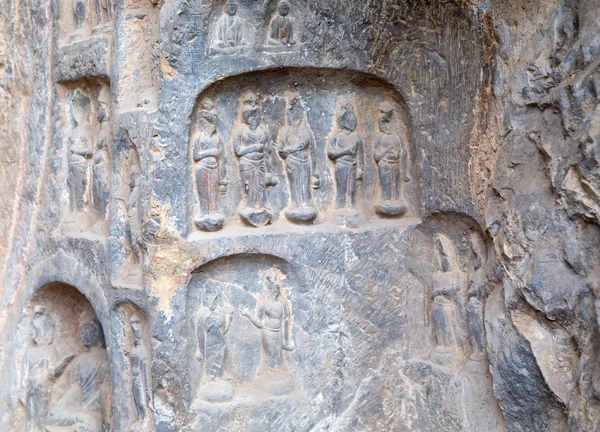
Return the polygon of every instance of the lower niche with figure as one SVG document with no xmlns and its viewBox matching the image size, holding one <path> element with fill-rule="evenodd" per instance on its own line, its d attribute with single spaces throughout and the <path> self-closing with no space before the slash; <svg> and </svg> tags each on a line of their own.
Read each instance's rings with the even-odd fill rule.
<svg viewBox="0 0 600 432">
<path fill-rule="evenodd" d="M 33 297 L 26 313 L 27 326 L 31 335 L 22 365 L 22 395 L 21 402 L 26 408 L 28 432 L 99 431 L 108 430 L 111 423 L 111 389 L 110 374 L 103 329 L 90 304 L 82 294 L 71 286 L 56 283 L 45 286 Z"/>
</svg>

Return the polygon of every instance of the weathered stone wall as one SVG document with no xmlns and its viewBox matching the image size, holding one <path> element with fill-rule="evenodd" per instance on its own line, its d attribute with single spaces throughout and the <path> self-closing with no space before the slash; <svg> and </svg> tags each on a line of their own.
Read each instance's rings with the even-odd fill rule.
<svg viewBox="0 0 600 432">
<path fill-rule="evenodd" d="M 594 431 L 600 428 L 599 336 L 600 192 L 600 3 L 596 0 L 511 1 L 293 0 L 73 0 L 25 2 L 12 0 L 0 4 L 0 228 L 6 241 L 0 243 L 2 309 L 0 315 L 0 429 L 39 431 L 93 430 L 168 431 L 202 430 L 337 431 Z"/>
</svg>

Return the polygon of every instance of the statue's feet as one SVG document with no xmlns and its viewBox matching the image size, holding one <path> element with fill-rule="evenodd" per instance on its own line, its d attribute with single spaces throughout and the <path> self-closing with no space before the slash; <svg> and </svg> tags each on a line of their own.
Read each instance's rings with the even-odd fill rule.
<svg viewBox="0 0 600 432">
<path fill-rule="evenodd" d="M 252 226 L 257 227 L 261 227 L 265 226 L 271 222 L 272 217 L 272 213 L 268 209 L 264 208 L 256 208 L 248 207 L 240 211 L 240 217 L 247 223 Z"/>
<path fill-rule="evenodd" d="M 438 365 L 443 366 L 450 367 L 458 365 L 463 359 L 463 357 L 459 351 L 458 348 L 444 347 L 437 346 L 432 352 L 430 357 L 432 362 Z"/>
<path fill-rule="evenodd" d="M 407 210 L 406 204 L 402 201 L 381 201 L 375 204 L 375 209 L 378 214 L 383 216 L 392 217 L 399 217 L 405 214 Z"/>
<path fill-rule="evenodd" d="M 218 379 L 201 385 L 199 389 L 199 396 L 203 398 L 205 401 L 213 403 L 221 403 L 228 402 L 232 400 L 235 392 L 233 385 L 228 381 L 222 379 Z"/>
<path fill-rule="evenodd" d="M 313 221 L 317 216 L 317 210 L 313 207 L 296 207 L 292 208 L 285 209 L 285 214 L 288 219 L 293 222 L 300 223 L 308 223 Z"/>
<path fill-rule="evenodd" d="M 205 231 L 212 232 L 220 230 L 223 226 L 224 218 L 221 214 L 217 213 L 211 214 L 198 216 L 193 220 L 198 229 Z"/>
</svg>

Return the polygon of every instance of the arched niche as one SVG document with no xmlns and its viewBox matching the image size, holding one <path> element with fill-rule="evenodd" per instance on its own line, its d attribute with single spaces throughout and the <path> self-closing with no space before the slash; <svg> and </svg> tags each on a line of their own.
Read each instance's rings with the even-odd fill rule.
<svg viewBox="0 0 600 432">
<path fill-rule="evenodd" d="M 288 174 L 287 159 L 280 153 L 283 131 L 289 123 L 287 119 L 288 109 L 292 104 L 300 105 L 308 133 L 314 136 L 313 151 L 307 150 L 311 163 L 310 172 L 311 178 L 300 181 L 303 185 L 310 181 L 309 193 L 316 216 L 307 221 L 315 225 L 335 221 L 336 195 L 339 188 L 336 182 L 336 167 L 330 156 L 329 146 L 335 135 L 341 131 L 340 119 L 349 106 L 356 119 L 356 134 L 364 147 L 364 157 L 358 168 L 362 165 L 362 178 L 355 182 L 354 206 L 357 211 L 357 225 L 364 225 L 390 215 L 397 217 L 418 216 L 420 210 L 419 185 L 420 174 L 416 161 L 411 116 L 404 98 L 398 89 L 382 79 L 366 73 L 345 70 L 312 68 L 283 68 L 275 70 L 256 71 L 226 78 L 209 86 L 198 95 L 190 117 L 188 142 L 189 148 L 188 216 L 190 230 L 216 230 L 244 224 L 243 208 L 249 205 L 244 185 L 250 181 L 242 178 L 240 158 L 235 149 L 234 141 L 243 119 L 242 113 L 249 105 L 257 107 L 262 117 L 260 127 L 264 130 L 268 143 L 265 161 L 266 191 L 266 204 L 272 225 L 292 221 L 287 210 L 294 205 L 291 183 L 297 183 Z M 382 212 L 376 207 L 384 197 L 379 165 L 375 160 L 375 147 L 380 135 L 380 121 L 383 105 L 390 114 L 390 131 L 401 140 L 406 160 L 401 160 L 399 178 L 393 178 L 394 202 L 401 201 L 405 208 L 394 214 Z M 217 118 L 214 122 L 221 146 L 218 158 L 219 167 L 214 177 L 207 180 L 197 171 L 197 137 L 202 128 L 212 129 L 212 125 L 205 127 L 204 118 L 206 112 Z M 218 214 L 218 227 L 203 228 L 195 219 L 208 213 Z M 211 204 L 203 204 L 202 193 L 211 195 Z M 318 188 L 314 181 L 315 175 L 319 177 Z M 306 222 L 296 218 L 295 223 Z"/>
<path fill-rule="evenodd" d="M 60 431 L 66 428 L 100 431 L 112 424 L 112 385 L 104 330 L 93 307 L 84 295 L 73 286 L 62 282 L 49 282 L 35 292 L 24 311 L 18 337 L 24 341 L 25 348 L 21 368 L 21 388 L 23 397 L 21 402 L 25 407 L 28 430 Z"/>
<path fill-rule="evenodd" d="M 134 431 L 138 430 L 151 431 L 155 430 L 154 415 L 153 387 L 151 369 L 152 361 L 152 347 L 150 337 L 151 330 L 147 314 L 137 305 L 129 301 L 124 301 L 114 306 L 111 312 L 111 335 L 115 349 L 112 361 L 113 373 L 115 385 L 119 387 L 119 391 L 115 392 L 114 399 L 115 420 L 114 424 L 115 430 L 123 430 Z"/>
</svg>

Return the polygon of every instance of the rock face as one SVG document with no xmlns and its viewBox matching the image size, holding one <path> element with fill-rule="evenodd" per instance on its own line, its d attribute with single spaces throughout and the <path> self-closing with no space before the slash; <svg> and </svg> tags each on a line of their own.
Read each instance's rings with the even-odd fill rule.
<svg viewBox="0 0 600 432">
<path fill-rule="evenodd" d="M 10 0 L 0 3 L 0 229 L 6 241 L 0 243 L 0 377 L 0 430 L 10 431 L 455 431 L 600 431 L 600 33 L 600 0 L 509 1 L 307 0 Z"/>
</svg>

